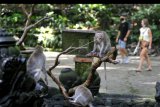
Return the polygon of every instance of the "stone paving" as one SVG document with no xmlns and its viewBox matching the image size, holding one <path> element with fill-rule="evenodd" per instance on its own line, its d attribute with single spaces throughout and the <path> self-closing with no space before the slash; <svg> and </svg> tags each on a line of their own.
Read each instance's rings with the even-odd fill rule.
<svg viewBox="0 0 160 107">
<path fill-rule="evenodd" d="M 151 57 L 152 64 L 153 70 L 151 71 L 146 71 L 146 62 L 143 68 L 144 69 L 143 72 L 139 73 L 136 73 L 135 70 L 138 65 L 139 61 L 139 56 L 129 56 L 130 61 L 129 64 L 119 64 L 115 65 L 108 63 L 107 64 L 107 80 L 104 79 L 104 72 L 105 74 L 103 63 L 102 64 L 97 70 L 101 78 L 101 87 L 99 91 L 99 93 L 113 94 L 126 95 L 136 95 L 145 96 L 148 98 L 154 98 L 155 92 L 155 87 L 156 81 L 160 81 L 160 57 Z M 60 64 L 51 72 L 58 78 L 59 75 L 61 70 L 64 68 L 68 68 L 68 67 L 74 70 L 74 68 L 75 64 L 73 58 L 76 56 L 74 55 L 61 55 L 60 58 Z M 58 52 L 45 52 L 45 54 L 47 58 L 47 68 L 51 67 L 54 64 L 55 58 L 58 54 Z M 58 88 L 56 84 L 52 81 L 50 77 L 49 78 L 49 86 Z M 120 56 L 118 56 L 117 59 L 120 59 Z"/>
</svg>

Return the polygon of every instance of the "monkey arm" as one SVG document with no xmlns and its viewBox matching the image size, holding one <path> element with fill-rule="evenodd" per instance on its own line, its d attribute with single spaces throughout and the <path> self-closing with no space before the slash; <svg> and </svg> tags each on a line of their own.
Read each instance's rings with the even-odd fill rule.
<svg viewBox="0 0 160 107">
<path fill-rule="evenodd" d="M 97 56 L 97 52 L 96 52 L 98 47 L 95 41 L 94 43 L 93 50 L 87 54 L 85 55 L 88 56 Z"/>
<path fill-rule="evenodd" d="M 46 56 L 44 54 L 44 58 L 45 62 L 44 62 L 42 67 L 42 71 L 45 76 L 45 81 L 48 86 L 47 72 L 45 64 L 46 66 Z"/>
<path fill-rule="evenodd" d="M 101 42 L 101 46 L 100 53 L 103 53 L 105 48 L 105 46 L 104 42 Z"/>
<path fill-rule="evenodd" d="M 104 42 L 101 42 L 101 47 L 98 48 L 100 48 L 99 51 L 100 49 L 99 56 L 100 57 L 104 56 L 101 54 L 105 54 L 105 47 L 106 49 Z"/>
<path fill-rule="evenodd" d="M 47 72 L 44 66 L 42 70 L 45 76 L 45 81 L 48 86 L 48 84 L 47 73 L 45 72 Z"/>
<path fill-rule="evenodd" d="M 97 48 L 95 41 L 94 43 L 93 50 L 90 52 L 94 52 L 92 53 L 96 52 L 96 48 Z"/>
</svg>

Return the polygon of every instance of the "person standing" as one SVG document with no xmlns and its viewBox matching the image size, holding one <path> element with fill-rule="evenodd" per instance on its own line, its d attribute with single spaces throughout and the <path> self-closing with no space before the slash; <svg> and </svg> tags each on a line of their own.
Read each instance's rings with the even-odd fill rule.
<svg viewBox="0 0 160 107">
<path fill-rule="evenodd" d="M 120 20 L 121 22 L 118 29 L 118 34 L 116 38 L 116 43 L 118 43 L 119 49 L 118 47 L 121 56 L 122 58 L 122 62 L 120 63 L 128 63 L 129 62 L 128 55 L 126 48 L 126 44 L 128 37 L 129 36 L 131 31 L 129 23 L 126 21 L 127 16 L 123 14 L 120 16 Z"/>
<path fill-rule="evenodd" d="M 152 71 L 151 63 L 148 53 L 148 48 L 151 49 L 152 45 L 152 33 L 150 27 L 149 29 L 149 24 L 148 19 L 143 19 L 141 22 L 142 27 L 140 29 L 140 34 L 139 39 L 141 48 L 140 57 L 140 61 L 137 69 L 136 72 L 141 72 L 142 70 L 142 66 L 144 62 L 145 59 L 146 61 L 148 66 L 147 71 Z"/>
</svg>

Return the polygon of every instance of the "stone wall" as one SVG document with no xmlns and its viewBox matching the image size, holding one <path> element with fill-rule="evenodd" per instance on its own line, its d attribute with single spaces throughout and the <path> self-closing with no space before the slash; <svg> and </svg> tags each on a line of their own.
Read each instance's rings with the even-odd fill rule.
<svg viewBox="0 0 160 107">
<path fill-rule="evenodd" d="M 62 33 L 62 49 L 64 50 L 71 46 L 75 47 L 79 47 L 88 43 L 94 40 L 93 39 L 93 38 L 95 34 L 95 31 L 91 30 L 76 30 L 70 29 L 72 30 L 63 30 Z M 77 51 L 77 50 L 72 52 L 72 53 L 69 54 L 82 55 L 84 55 L 90 52 L 93 48 L 93 42 L 89 44 L 85 46 L 84 45 L 85 49 L 83 50 Z"/>
</svg>

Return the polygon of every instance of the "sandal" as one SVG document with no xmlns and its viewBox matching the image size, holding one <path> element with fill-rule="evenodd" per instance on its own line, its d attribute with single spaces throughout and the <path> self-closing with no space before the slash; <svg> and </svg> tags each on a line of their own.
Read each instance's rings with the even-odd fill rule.
<svg viewBox="0 0 160 107">
<path fill-rule="evenodd" d="M 152 69 L 150 68 L 148 68 L 147 71 L 152 71 Z"/>
<path fill-rule="evenodd" d="M 142 72 L 142 70 L 136 69 L 138 70 L 134 70 L 137 72 Z"/>
</svg>

